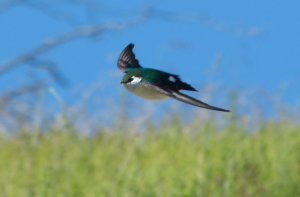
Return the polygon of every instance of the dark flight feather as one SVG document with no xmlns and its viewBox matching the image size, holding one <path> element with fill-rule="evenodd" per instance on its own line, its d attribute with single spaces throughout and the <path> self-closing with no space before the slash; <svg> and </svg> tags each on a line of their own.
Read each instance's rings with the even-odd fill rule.
<svg viewBox="0 0 300 197">
<path fill-rule="evenodd" d="M 180 92 L 171 92 L 173 93 L 169 96 L 175 99 L 183 102 L 189 104 L 199 107 L 208 109 L 213 110 L 225 112 L 231 112 L 228 110 L 224 109 L 213 106 L 210 105 L 194 98 L 184 94 Z"/>
<path fill-rule="evenodd" d="M 147 84 L 147 86 L 152 86 L 153 89 L 159 92 L 172 98 L 188 104 L 203 108 L 211 110 L 226 112 L 230 112 L 230 110 L 228 110 L 220 108 L 213 106 L 210 105 L 194 98 L 184 94 L 178 91 L 173 91 L 165 89 L 159 88 L 161 87 L 150 85 L 152 84 Z"/>
<path fill-rule="evenodd" d="M 180 79 L 179 75 L 170 74 L 169 72 L 170 76 L 171 76 L 175 78 L 177 80 L 173 83 L 176 84 L 176 88 L 178 88 L 175 90 L 184 90 L 193 91 L 197 91 L 196 89 L 189 84 L 185 82 L 184 82 Z"/>
<path fill-rule="evenodd" d="M 119 57 L 118 62 L 117 64 L 119 69 L 124 71 L 129 68 L 141 68 L 141 65 L 140 65 L 138 60 L 135 58 L 135 54 L 133 52 L 134 45 L 131 43 L 126 47 L 125 47 L 123 51 L 121 53 Z"/>
</svg>

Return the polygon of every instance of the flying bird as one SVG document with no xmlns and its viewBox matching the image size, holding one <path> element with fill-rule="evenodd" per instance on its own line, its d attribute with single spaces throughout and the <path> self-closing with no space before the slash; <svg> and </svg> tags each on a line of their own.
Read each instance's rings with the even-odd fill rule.
<svg viewBox="0 0 300 197">
<path fill-rule="evenodd" d="M 134 45 L 131 43 L 123 49 L 119 57 L 117 64 L 119 69 L 125 73 L 121 82 L 125 87 L 129 91 L 133 93 L 138 96 L 148 99 L 157 100 L 164 99 L 169 97 L 191 105 L 212 110 L 220 111 L 225 112 L 229 112 L 229 110 L 224 109 L 213 106 L 196 99 L 192 97 L 182 93 L 181 90 L 194 91 L 198 91 L 189 84 L 182 81 L 178 75 L 173 74 L 155 69 L 149 68 L 143 68 L 138 61 L 135 56 L 133 52 Z"/>
</svg>

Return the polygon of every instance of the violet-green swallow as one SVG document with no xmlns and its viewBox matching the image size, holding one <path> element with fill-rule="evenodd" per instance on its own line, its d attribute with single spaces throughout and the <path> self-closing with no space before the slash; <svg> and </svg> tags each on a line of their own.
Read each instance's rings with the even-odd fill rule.
<svg viewBox="0 0 300 197">
<path fill-rule="evenodd" d="M 225 112 L 229 112 L 229 110 L 219 108 L 205 103 L 201 101 L 184 94 L 180 92 L 180 90 L 197 91 L 197 90 L 187 83 L 183 82 L 178 75 L 171 74 L 166 72 L 150 68 L 144 68 L 140 65 L 133 52 L 134 45 L 131 42 L 121 53 L 118 60 L 117 64 L 119 69 L 123 71 L 125 74 L 121 82 L 125 87 L 129 91 L 133 93 L 138 96 L 148 99 L 164 99 L 170 97 L 188 104 L 207 109 L 221 111 Z"/>
</svg>

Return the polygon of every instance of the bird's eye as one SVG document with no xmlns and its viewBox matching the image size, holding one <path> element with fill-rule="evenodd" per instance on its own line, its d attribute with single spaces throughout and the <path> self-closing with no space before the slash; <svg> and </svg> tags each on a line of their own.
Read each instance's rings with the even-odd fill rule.
<svg viewBox="0 0 300 197">
<path fill-rule="evenodd" d="M 129 82 L 133 81 L 134 80 L 134 76 L 133 76 L 129 78 L 128 81 Z"/>
</svg>

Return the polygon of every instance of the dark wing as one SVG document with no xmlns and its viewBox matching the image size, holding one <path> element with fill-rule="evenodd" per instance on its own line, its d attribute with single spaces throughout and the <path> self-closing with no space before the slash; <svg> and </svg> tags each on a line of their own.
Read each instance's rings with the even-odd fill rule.
<svg viewBox="0 0 300 197">
<path fill-rule="evenodd" d="M 175 99 L 183 102 L 189 104 L 199 107 L 208 109 L 213 110 L 225 112 L 231 112 L 228 110 L 224 109 L 213 106 L 210 105 L 201 101 L 184 94 L 179 92 L 171 92 L 173 93 L 169 96 Z"/>
<path fill-rule="evenodd" d="M 184 94 L 179 92 L 167 90 L 160 88 L 160 87 L 149 84 L 144 84 L 147 85 L 149 88 L 149 86 L 160 93 L 166 95 L 170 97 L 188 104 L 193 105 L 199 107 L 208 109 L 213 110 L 225 112 L 231 112 L 228 110 L 224 109 L 213 106 L 212 106 L 201 101 Z"/>
<path fill-rule="evenodd" d="M 138 60 L 135 58 L 135 54 L 133 52 L 134 45 L 131 42 L 121 53 L 118 60 L 117 64 L 119 69 L 124 71 L 125 70 L 129 68 L 141 68 L 141 67 Z"/>
<path fill-rule="evenodd" d="M 189 84 L 185 82 L 184 82 L 180 79 L 179 75 L 176 75 L 170 74 L 169 80 L 171 76 L 172 77 L 174 78 L 172 79 L 176 79 L 173 82 L 173 84 L 171 86 L 173 85 L 174 88 L 175 85 L 175 89 L 173 89 L 177 91 L 181 90 L 196 91 L 197 91 L 196 89 Z"/>
<path fill-rule="evenodd" d="M 171 94 L 171 91 L 169 91 L 159 87 L 160 86 L 153 85 L 149 83 L 142 83 L 141 85 L 145 86 L 145 88 L 150 88 L 158 92 L 167 96 L 171 96 L 172 92 Z"/>
</svg>

